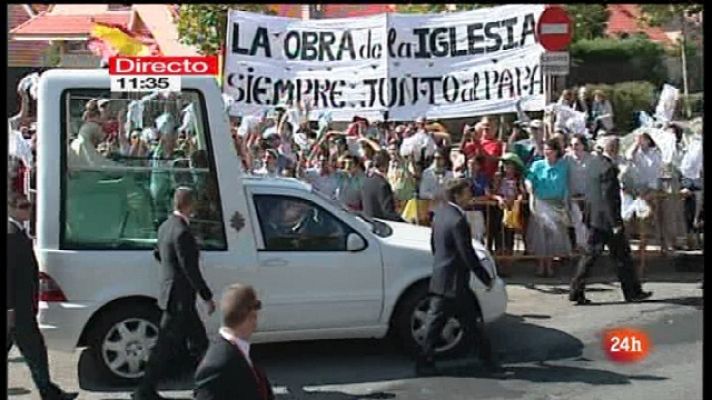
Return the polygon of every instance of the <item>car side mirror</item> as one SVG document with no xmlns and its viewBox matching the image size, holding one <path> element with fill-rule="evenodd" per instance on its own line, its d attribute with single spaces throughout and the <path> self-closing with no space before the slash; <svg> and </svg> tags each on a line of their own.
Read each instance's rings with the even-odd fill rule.
<svg viewBox="0 0 712 400">
<path fill-rule="evenodd" d="M 347 251 L 352 252 L 357 252 L 366 249 L 366 243 L 364 239 L 356 233 L 350 233 L 347 238 L 347 243 L 346 247 Z"/>
</svg>

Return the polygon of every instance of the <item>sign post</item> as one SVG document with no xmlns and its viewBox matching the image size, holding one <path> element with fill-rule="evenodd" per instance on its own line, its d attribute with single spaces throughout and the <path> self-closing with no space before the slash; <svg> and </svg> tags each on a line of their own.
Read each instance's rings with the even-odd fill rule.
<svg viewBox="0 0 712 400">
<path fill-rule="evenodd" d="M 541 56 L 541 66 L 545 84 L 545 103 L 551 102 L 552 81 L 554 76 L 568 75 L 569 71 L 570 59 L 569 54 L 566 50 L 572 39 L 572 22 L 565 9 L 558 6 L 548 6 L 541 15 L 536 27 L 536 32 L 538 40 L 542 47 L 548 51 Z"/>
</svg>

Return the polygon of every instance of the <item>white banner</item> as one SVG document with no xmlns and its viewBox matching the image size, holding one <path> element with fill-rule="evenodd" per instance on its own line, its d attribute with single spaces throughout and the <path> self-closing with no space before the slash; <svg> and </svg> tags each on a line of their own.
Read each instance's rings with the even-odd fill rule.
<svg viewBox="0 0 712 400">
<path fill-rule="evenodd" d="M 507 5 L 475 11 L 438 15 L 384 14 L 368 17 L 316 20 L 304 20 L 233 11 L 229 15 L 226 50 L 224 92 L 235 100 L 230 109 L 231 116 L 261 114 L 279 103 L 305 100 L 313 104 L 311 118 L 316 119 L 321 112 L 331 110 L 333 120 L 349 120 L 356 115 L 371 119 L 412 120 L 423 115 L 430 119 L 467 117 L 516 111 L 515 102 L 521 97 L 524 111 L 538 111 L 544 108 L 543 82 L 540 67 L 540 57 L 544 51 L 535 38 L 536 22 L 544 9 L 544 5 Z"/>
</svg>

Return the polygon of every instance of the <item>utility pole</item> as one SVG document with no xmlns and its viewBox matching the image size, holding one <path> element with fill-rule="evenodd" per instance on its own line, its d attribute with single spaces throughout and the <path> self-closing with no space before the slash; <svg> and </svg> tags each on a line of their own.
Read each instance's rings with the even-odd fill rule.
<svg viewBox="0 0 712 400">
<path fill-rule="evenodd" d="M 686 118 L 690 119 L 691 115 L 691 111 L 689 97 L 689 92 L 687 70 L 686 43 L 687 45 L 686 36 L 686 25 L 685 10 L 683 9 L 680 14 L 681 22 L 681 37 L 680 41 L 681 45 L 681 56 L 683 84 L 683 88 L 685 99 L 684 103 L 685 111 Z"/>
</svg>

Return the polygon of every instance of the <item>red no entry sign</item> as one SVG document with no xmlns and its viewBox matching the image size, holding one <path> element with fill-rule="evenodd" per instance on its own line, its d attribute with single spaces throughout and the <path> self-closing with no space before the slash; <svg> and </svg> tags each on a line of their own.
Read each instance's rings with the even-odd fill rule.
<svg viewBox="0 0 712 400">
<path fill-rule="evenodd" d="M 545 9 L 538 22 L 536 31 L 540 43 L 547 51 L 560 51 L 565 49 L 570 43 L 572 39 L 572 23 L 567 13 L 562 7 L 556 6 L 550 6 Z"/>
</svg>

